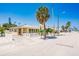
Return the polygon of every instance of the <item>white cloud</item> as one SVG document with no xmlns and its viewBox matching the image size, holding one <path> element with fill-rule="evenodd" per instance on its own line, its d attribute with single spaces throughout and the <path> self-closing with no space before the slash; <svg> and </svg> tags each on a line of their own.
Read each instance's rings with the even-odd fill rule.
<svg viewBox="0 0 79 59">
<path fill-rule="evenodd" d="M 67 11 L 63 11 L 62 14 L 65 14 L 66 12 Z"/>
</svg>

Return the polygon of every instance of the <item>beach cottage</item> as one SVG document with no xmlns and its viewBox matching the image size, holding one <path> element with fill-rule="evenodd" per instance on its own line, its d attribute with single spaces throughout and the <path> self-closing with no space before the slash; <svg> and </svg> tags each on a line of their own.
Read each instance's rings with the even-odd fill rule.
<svg viewBox="0 0 79 59">
<path fill-rule="evenodd" d="M 22 25 L 24 26 L 12 27 L 8 30 L 11 32 L 15 32 L 19 35 L 23 35 L 25 33 L 35 33 L 39 32 L 39 27 L 26 25 Z"/>
</svg>

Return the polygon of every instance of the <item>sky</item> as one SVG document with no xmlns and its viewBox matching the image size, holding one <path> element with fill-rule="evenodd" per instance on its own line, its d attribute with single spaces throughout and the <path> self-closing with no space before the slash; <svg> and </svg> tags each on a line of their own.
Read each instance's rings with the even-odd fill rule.
<svg viewBox="0 0 79 59">
<path fill-rule="evenodd" d="M 36 18 L 36 13 L 39 7 L 43 5 L 44 6 L 45 6 L 49 9 L 49 13 L 51 16 L 52 13 L 52 9 L 51 11 L 52 5 L 53 4 L 43 4 L 39 3 L 41 4 L 35 3 L 29 3 L 23 4 L 25 3 L 21 4 L 0 4 L 0 23 L 3 23 L 8 22 L 8 18 L 10 17 L 12 21 L 12 22 L 16 22 L 18 26 L 19 22 L 21 24 L 19 25 L 24 25 L 24 24 L 28 25 L 39 26 L 39 23 Z M 48 22 L 49 25 L 51 20 L 52 15 L 49 19 Z M 52 22 L 51 21 L 51 23 L 52 23 Z"/>
<path fill-rule="evenodd" d="M 67 24 L 66 23 L 66 22 L 71 21 L 72 27 L 74 26 L 78 28 L 79 28 L 79 4 L 75 3 L 77 4 L 69 3 L 70 4 L 64 3 L 0 3 L 0 24 L 2 24 L 8 22 L 8 18 L 10 17 L 12 21 L 12 23 L 15 23 L 15 21 L 17 25 L 26 25 L 24 24 L 28 25 L 39 26 L 39 23 L 36 18 L 36 12 L 41 5 L 42 7 L 42 5 L 47 7 L 49 10 L 50 17 L 46 23 L 46 26 L 52 26 L 50 27 L 57 26 L 58 15 L 59 17 L 59 22 L 60 26 L 63 25 Z"/>
<path fill-rule="evenodd" d="M 57 4 L 53 4 L 54 15 L 55 16 L 53 17 L 57 19 L 59 15 L 60 26 L 67 23 L 67 21 L 70 21 L 72 26 L 70 27 L 74 27 L 74 26 L 78 28 L 79 28 L 79 4 L 77 3 L 61 3 Z"/>
</svg>

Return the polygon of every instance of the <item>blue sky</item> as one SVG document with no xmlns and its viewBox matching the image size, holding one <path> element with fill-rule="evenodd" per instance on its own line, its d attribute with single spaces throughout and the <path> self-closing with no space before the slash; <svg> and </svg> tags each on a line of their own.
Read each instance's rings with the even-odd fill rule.
<svg viewBox="0 0 79 59">
<path fill-rule="evenodd" d="M 36 4 L 32 3 L 34 4 L 31 3 L 27 4 L 29 3 L 25 4 L 0 4 L 0 20 L 1 18 L 0 23 L 8 22 L 8 17 L 11 17 L 13 23 L 14 22 L 16 21 L 17 25 L 19 23 L 21 23 L 21 25 L 28 24 L 26 25 L 30 25 L 39 26 L 39 23 L 36 18 L 36 12 L 40 6 L 44 5 L 44 6 L 48 7 L 50 15 L 51 15 L 52 10 L 51 12 L 52 4 L 40 4 L 36 3 L 38 4 L 34 3 Z M 52 15 L 49 19 L 48 24 L 50 24 L 51 19 Z"/>
<path fill-rule="evenodd" d="M 46 6 L 49 10 L 50 17 L 46 23 L 47 26 L 55 26 L 53 25 L 57 26 L 57 18 L 59 14 L 60 23 L 60 27 L 63 23 L 64 25 L 67 21 L 71 21 L 73 27 L 74 26 L 79 27 L 79 4 L 70 4 L 72 3 L 68 4 L 66 4 L 62 3 L 64 4 L 60 3 L 62 4 L 52 3 L 27 3 L 23 4 L 25 3 L 21 4 L 10 4 L 6 3 L 8 4 L 3 3 L 5 4 L 0 4 L 0 24 L 8 22 L 8 17 L 11 17 L 13 23 L 16 21 L 17 24 L 21 23 L 21 25 L 28 24 L 26 25 L 30 25 L 39 26 L 39 24 L 37 20 L 36 19 L 36 15 L 35 17 L 36 12 L 41 5 Z"/>
<path fill-rule="evenodd" d="M 66 3 L 63 3 L 59 4 L 53 4 L 54 15 L 57 20 L 57 16 L 59 15 L 60 21 L 60 27 L 63 23 L 64 25 L 67 21 L 71 21 L 72 27 L 75 26 L 78 28 L 79 28 L 79 4 L 77 3 L 68 3 L 70 4 Z"/>
</svg>

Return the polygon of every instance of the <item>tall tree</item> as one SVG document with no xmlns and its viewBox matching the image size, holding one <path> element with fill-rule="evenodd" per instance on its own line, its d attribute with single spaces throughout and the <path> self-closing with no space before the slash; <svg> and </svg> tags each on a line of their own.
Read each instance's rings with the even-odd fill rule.
<svg viewBox="0 0 79 59">
<path fill-rule="evenodd" d="M 11 27 L 16 27 L 18 25 L 14 24 L 16 23 L 12 24 L 10 16 L 8 19 L 8 23 L 4 23 L 3 26 L 5 29 L 9 29 Z"/>
<path fill-rule="evenodd" d="M 71 22 L 69 21 L 67 22 L 65 27 L 66 31 L 68 31 L 71 25 Z"/>
<path fill-rule="evenodd" d="M 45 30 L 46 30 L 45 22 L 47 21 L 50 15 L 49 16 L 49 11 L 47 7 L 41 6 L 42 7 L 38 8 L 36 15 L 36 17 L 38 21 L 40 24 L 40 29 Z M 46 33 L 45 31 L 44 37 L 46 40 Z"/>
</svg>

